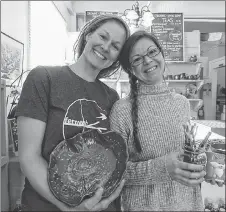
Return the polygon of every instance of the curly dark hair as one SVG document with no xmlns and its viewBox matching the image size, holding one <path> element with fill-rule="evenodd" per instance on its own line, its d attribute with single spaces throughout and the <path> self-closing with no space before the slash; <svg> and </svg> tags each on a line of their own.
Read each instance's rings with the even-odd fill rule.
<svg viewBox="0 0 226 212">
<path fill-rule="evenodd" d="M 74 45 L 74 56 L 75 56 L 77 52 L 77 57 L 78 59 L 81 55 L 85 47 L 86 43 L 86 37 L 88 34 L 93 32 L 97 30 L 100 26 L 109 21 L 115 21 L 121 25 L 125 29 L 126 35 L 126 40 L 130 35 L 130 31 L 127 24 L 118 16 L 114 15 L 100 15 L 85 24 L 85 25 L 82 29 L 77 40 Z M 120 64 L 118 60 L 116 60 L 111 66 L 100 71 L 100 72 L 97 77 L 97 79 L 108 77 L 117 72 L 120 67 Z"/>
<path fill-rule="evenodd" d="M 138 103 L 137 99 L 138 89 L 138 80 L 135 75 L 132 74 L 132 69 L 131 64 L 129 58 L 131 52 L 135 44 L 141 39 L 145 37 L 148 38 L 153 41 L 160 50 L 164 58 L 164 53 L 162 48 L 157 38 L 153 34 L 149 33 L 146 31 L 142 31 L 140 30 L 131 35 L 126 41 L 120 54 L 119 61 L 124 71 L 128 74 L 129 78 L 130 86 L 130 98 L 132 102 L 132 108 L 131 113 L 133 125 L 133 131 L 134 145 L 136 149 L 139 153 L 142 151 L 141 145 L 138 136 L 138 126 L 137 128 L 138 122 Z"/>
</svg>

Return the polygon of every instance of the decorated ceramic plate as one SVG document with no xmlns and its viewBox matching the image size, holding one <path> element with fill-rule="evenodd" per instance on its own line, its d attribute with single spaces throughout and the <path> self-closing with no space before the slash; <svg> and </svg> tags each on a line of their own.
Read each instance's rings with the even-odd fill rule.
<svg viewBox="0 0 226 212">
<path fill-rule="evenodd" d="M 96 130 L 91 130 L 86 132 L 78 134 L 74 137 L 63 141 L 58 144 L 51 154 L 48 169 L 48 182 L 50 189 L 56 198 L 68 205 L 74 207 L 80 204 L 85 199 L 93 196 L 98 186 L 104 187 L 103 198 L 108 197 L 117 187 L 121 181 L 126 168 L 126 164 L 128 159 L 128 154 L 127 147 L 122 137 L 118 134 L 111 131 L 103 134 Z"/>
</svg>

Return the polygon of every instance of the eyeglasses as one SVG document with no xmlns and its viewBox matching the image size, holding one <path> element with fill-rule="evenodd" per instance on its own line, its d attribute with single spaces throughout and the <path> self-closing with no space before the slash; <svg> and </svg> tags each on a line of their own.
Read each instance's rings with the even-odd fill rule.
<svg viewBox="0 0 226 212">
<path fill-rule="evenodd" d="M 131 66 L 134 67 L 139 65 L 144 62 L 144 60 L 145 56 L 149 56 L 147 57 L 152 58 L 156 56 L 160 53 L 160 49 L 156 47 L 156 48 L 149 47 L 146 54 L 142 56 L 141 55 L 137 57 L 131 62 Z"/>
</svg>

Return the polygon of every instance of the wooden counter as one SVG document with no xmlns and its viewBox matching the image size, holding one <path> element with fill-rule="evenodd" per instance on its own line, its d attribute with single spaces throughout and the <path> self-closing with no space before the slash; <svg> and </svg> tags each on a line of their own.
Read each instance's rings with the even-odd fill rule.
<svg viewBox="0 0 226 212">
<path fill-rule="evenodd" d="M 212 131 L 212 136 L 211 134 L 210 139 L 225 139 L 225 121 L 217 120 L 193 120 L 191 121 L 195 123 L 199 126 L 198 130 L 197 137 L 201 139 L 205 137 L 205 135 L 209 132 L 207 131 Z"/>
<path fill-rule="evenodd" d="M 212 133 L 209 139 L 223 139 L 221 140 L 225 142 L 225 136 L 224 138 L 225 130 L 225 122 L 223 121 L 213 120 L 192 120 L 192 122 L 196 123 L 198 126 L 198 130 L 196 138 L 199 139 L 203 139 L 209 131 L 212 131 Z M 217 185 L 213 185 L 204 181 L 203 183 L 202 181 L 201 194 L 202 192 L 203 204 L 204 204 L 205 197 L 206 198 L 210 198 L 213 202 L 217 203 L 218 199 L 221 198 L 221 199 L 225 200 L 225 185 L 222 186 L 224 187 L 220 187 Z M 223 131 L 224 133 L 221 132 Z"/>
</svg>

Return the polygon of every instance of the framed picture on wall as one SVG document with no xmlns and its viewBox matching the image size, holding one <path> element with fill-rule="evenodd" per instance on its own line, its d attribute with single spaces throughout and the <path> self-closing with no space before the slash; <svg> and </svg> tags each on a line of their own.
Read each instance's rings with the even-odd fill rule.
<svg viewBox="0 0 226 212">
<path fill-rule="evenodd" d="M 21 42 L 6 34 L 2 32 L 1 33 L 1 78 L 6 80 L 6 84 L 10 84 L 15 80 L 22 74 L 23 68 L 24 48 L 24 44 Z"/>
</svg>

